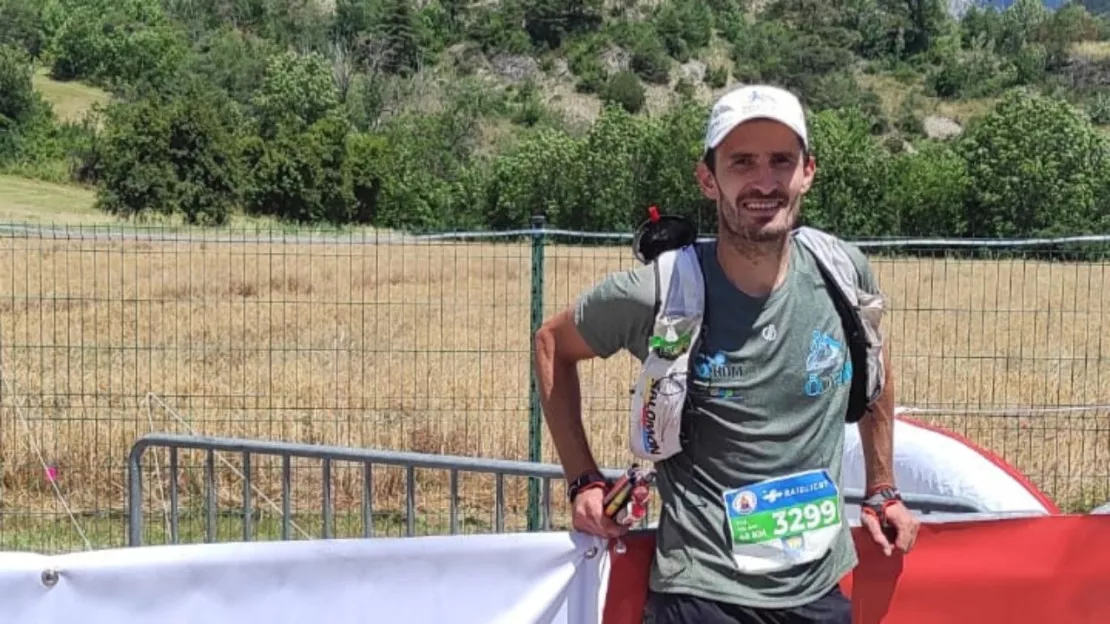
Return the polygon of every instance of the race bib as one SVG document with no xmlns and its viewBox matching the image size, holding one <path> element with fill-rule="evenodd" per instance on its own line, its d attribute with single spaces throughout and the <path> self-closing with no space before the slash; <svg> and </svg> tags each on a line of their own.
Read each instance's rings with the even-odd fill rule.
<svg viewBox="0 0 1110 624">
<path fill-rule="evenodd" d="M 724 499 L 734 560 L 741 572 L 755 574 L 777 571 L 818 559 L 828 551 L 842 530 L 841 502 L 838 488 L 826 470 L 813 470 L 757 483 L 747 487 L 726 491 Z"/>
</svg>

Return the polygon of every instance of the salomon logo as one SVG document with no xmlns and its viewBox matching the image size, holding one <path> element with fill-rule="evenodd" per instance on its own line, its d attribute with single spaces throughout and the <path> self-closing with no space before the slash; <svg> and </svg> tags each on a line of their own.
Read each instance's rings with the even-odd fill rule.
<svg viewBox="0 0 1110 624">
<path fill-rule="evenodd" d="M 650 389 L 648 399 L 645 403 L 642 414 L 643 436 L 643 443 L 646 451 L 653 454 L 659 452 L 660 447 L 655 435 L 656 419 L 655 405 L 659 394 L 659 385 L 655 379 L 649 379 L 648 382 Z"/>
</svg>

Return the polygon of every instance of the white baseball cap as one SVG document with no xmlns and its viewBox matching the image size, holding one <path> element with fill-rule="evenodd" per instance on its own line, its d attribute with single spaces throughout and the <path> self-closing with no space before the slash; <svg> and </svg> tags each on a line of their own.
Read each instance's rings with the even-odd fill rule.
<svg viewBox="0 0 1110 624">
<path fill-rule="evenodd" d="M 781 88 L 767 85 L 748 85 L 729 91 L 718 99 L 712 108 L 705 136 L 705 151 L 716 148 L 731 131 L 744 122 L 756 119 L 766 119 L 780 122 L 794 131 L 801 139 L 807 150 L 809 145 L 805 113 L 799 99 L 791 93 Z"/>
</svg>

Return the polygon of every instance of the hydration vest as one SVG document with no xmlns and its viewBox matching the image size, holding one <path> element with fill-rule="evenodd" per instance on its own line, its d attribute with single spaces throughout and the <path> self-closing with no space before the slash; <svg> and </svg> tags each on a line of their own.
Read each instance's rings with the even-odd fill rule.
<svg viewBox="0 0 1110 624">
<path fill-rule="evenodd" d="M 687 377 L 690 357 L 698 350 L 706 298 L 705 283 L 695 244 L 686 244 L 676 249 L 664 251 L 653 259 L 657 295 L 654 330 L 649 339 L 648 350 L 632 394 L 630 418 L 630 449 L 637 458 L 654 462 L 666 459 L 682 451 L 683 416 L 688 404 Z M 885 296 L 867 292 L 860 285 L 856 265 L 839 238 L 813 228 L 800 226 L 791 234 L 815 256 L 843 325 L 851 358 L 853 375 L 845 422 L 857 423 L 883 392 L 885 379 L 880 322 L 885 309 Z"/>
</svg>

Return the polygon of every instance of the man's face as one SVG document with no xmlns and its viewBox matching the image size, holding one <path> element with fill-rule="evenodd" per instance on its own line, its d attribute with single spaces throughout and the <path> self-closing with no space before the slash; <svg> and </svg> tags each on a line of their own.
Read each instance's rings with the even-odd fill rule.
<svg viewBox="0 0 1110 624">
<path fill-rule="evenodd" d="M 716 172 L 711 171 L 703 162 L 698 164 L 697 177 L 705 197 L 717 201 L 720 236 L 735 243 L 780 241 L 790 233 L 796 222 L 802 198 L 810 188 L 815 170 L 814 159 L 805 155 L 799 137 L 786 126 L 770 120 L 754 120 L 742 124 L 731 132 L 717 147 L 714 153 Z"/>
</svg>

